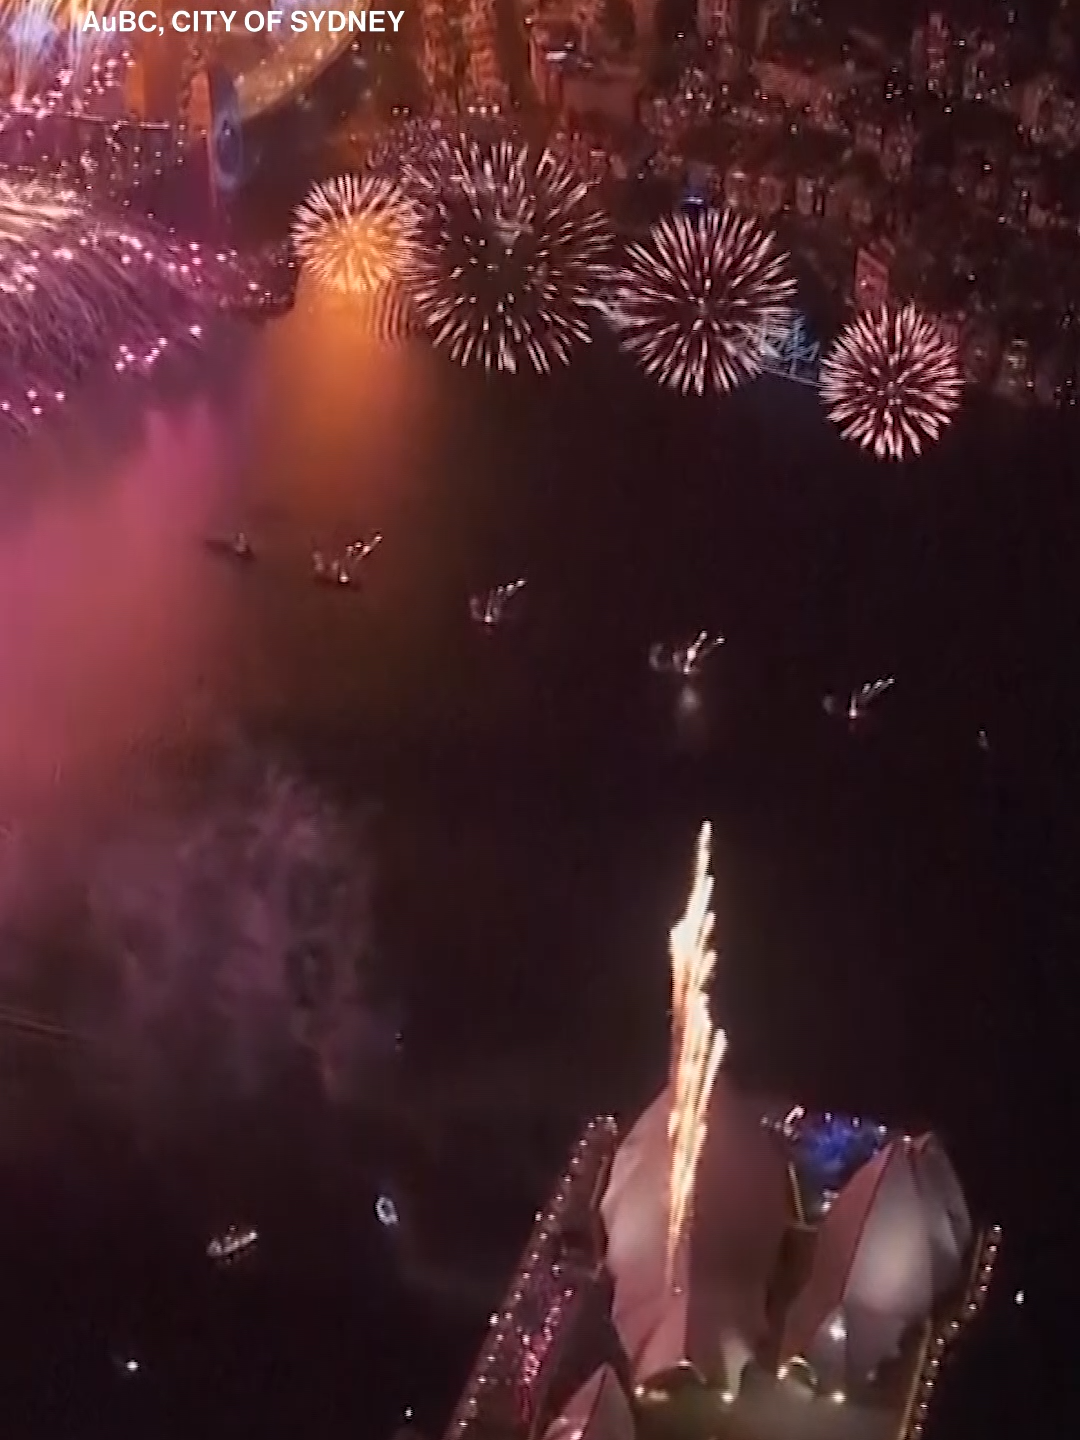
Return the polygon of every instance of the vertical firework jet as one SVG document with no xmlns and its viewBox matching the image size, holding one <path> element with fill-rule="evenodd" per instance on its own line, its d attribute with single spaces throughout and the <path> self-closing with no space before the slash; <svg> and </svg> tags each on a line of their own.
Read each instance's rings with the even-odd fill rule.
<svg viewBox="0 0 1080 1440">
<path fill-rule="evenodd" d="M 670 934 L 672 981 L 672 1026 L 669 1135 L 670 1153 L 667 1270 L 669 1283 L 674 1283 L 677 1255 L 688 1226 L 698 1164 L 707 1132 L 707 1112 L 712 1089 L 727 1046 L 726 1034 L 712 1024 L 707 991 L 717 956 L 712 945 L 714 917 L 711 907 L 714 882 L 710 872 L 711 826 L 706 822 L 699 835 L 693 884 L 686 910 Z"/>
</svg>

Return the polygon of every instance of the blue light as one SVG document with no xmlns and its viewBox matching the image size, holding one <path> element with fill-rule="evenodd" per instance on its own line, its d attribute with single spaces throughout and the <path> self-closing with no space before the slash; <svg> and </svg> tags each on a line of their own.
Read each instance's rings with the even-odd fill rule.
<svg viewBox="0 0 1080 1440">
<path fill-rule="evenodd" d="M 884 1138 L 876 1125 L 862 1122 L 859 1118 L 828 1114 L 806 1120 L 800 1128 L 796 1144 L 797 1162 L 815 1184 L 829 1188 L 839 1188 L 847 1178 L 881 1148 Z"/>
</svg>

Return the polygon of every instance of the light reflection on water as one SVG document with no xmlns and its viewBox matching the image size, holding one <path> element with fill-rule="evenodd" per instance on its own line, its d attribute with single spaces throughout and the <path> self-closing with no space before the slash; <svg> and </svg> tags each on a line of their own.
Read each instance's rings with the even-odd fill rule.
<svg viewBox="0 0 1080 1440">
<path fill-rule="evenodd" d="M 6 926 L 17 909 L 39 915 L 84 881 L 80 868 L 99 835 L 123 840 L 116 854 L 194 844 L 217 823 L 212 812 L 188 822 L 155 821 L 158 791 L 131 787 L 162 754 L 251 728 L 262 734 L 327 723 L 390 726 L 426 695 L 446 613 L 441 594 L 448 588 L 461 610 L 449 627 L 471 641 L 465 602 L 475 578 L 455 560 L 463 527 L 457 495 L 464 468 L 498 471 L 497 451 L 470 443 L 485 423 L 487 391 L 463 384 L 425 345 L 382 346 L 333 306 L 307 301 L 230 354 L 233 372 L 201 394 L 144 412 L 140 430 L 107 406 L 13 454 L 5 483 L 25 497 L 0 530 L 0 600 L 9 621 L 0 631 L 5 697 L 0 714 L 0 796 L 7 821 L 35 836 L 19 867 L 7 852 L 0 860 L 4 881 L 19 890 L 0 919 Z M 60 1014 L 71 1028 L 145 1053 L 148 1037 L 123 1034 L 151 1004 L 161 1024 L 175 1003 L 180 1052 L 194 1023 L 181 992 L 149 995 L 135 956 L 121 981 L 113 964 L 74 984 L 70 958 L 47 972 L 25 945 L 0 966 L 4 1002 Z M 362 596 L 326 592 L 311 583 L 311 548 L 334 550 L 377 529 L 388 538 L 372 561 L 375 584 Z M 147 859 L 150 881 L 127 865 L 124 904 L 160 921 L 168 879 Z M 425 1149 L 429 1125 L 416 1097 L 405 1096 L 387 1123 Z M 207 536 L 249 532 L 259 558 L 247 568 L 206 549 Z M 373 1011 L 374 1047 L 381 1051 L 398 1009 L 392 989 Z M 277 1003 L 281 978 L 277 962 L 265 975 L 264 991 Z M 132 1015 L 103 1015 L 110 994 L 120 1008 L 130 991 Z M 487 1108 L 479 1090 L 464 1105 L 469 1114 Z M 286 944 L 279 933 L 268 938 L 268 954 Z"/>
<path fill-rule="evenodd" d="M 102 776 L 131 750 L 200 724 L 220 705 L 257 714 L 261 706 L 286 704 L 295 679 L 300 693 L 339 707 L 350 677 L 339 650 L 359 621 L 355 598 L 317 593 L 310 584 L 310 549 L 342 547 L 359 533 L 383 528 L 394 539 L 377 603 L 393 617 L 409 587 L 400 552 L 411 552 L 406 569 L 423 574 L 414 518 L 424 499 L 418 490 L 438 453 L 445 401 L 431 381 L 432 357 L 421 347 L 381 347 L 340 314 L 303 303 L 292 315 L 267 327 L 247 351 L 237 353 L 228 398 L 202 396 L 145 414 L 140 435 L 131 436 L 128 419 L 107 408 L 6 457 L 4 487 L 21 498 L 0 527 L 0 603 L 8 620 L 0 632 L 5 701 L 0 716 L 0 794 L 10 809 L 55 800 L 60 779 L 67 794 Z M 248 574 L 207 553 L 204 538 L 236 529 L 252 533 L 261 562 Z"/>
</svg>

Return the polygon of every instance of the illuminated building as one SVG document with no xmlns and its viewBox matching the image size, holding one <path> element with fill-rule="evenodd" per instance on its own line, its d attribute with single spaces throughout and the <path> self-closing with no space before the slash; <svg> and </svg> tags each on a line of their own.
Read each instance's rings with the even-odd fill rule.
<svg viewBox="0 0 1080 1440">
<path fill-rule="evenodd" d="M 634 65 L 609 61 L 595 65 L 586 62 L 568 65 L 563 73 L 562 94 L 563 111 L 568 118 L 603 115 L 615 123 L 630 126 L 637 122 L 642 85 L 639 69 Z"/>
<path fill-rule="evenodd" d="M 858 183 L 852 193 L 849 213 L 852 229 L 864 232 L 872 231 L 882 214 L 884 203 L 880 188 L 864 183 Z"/>
<path fill-rule="evenodd" d="M 787 1314 L 780 1345 L 781 1368 L 801 1362 L 817 1393 L 851 1392 L 872 1380 L 884 1364 L 900 1353 L 902 1339 L 924 1320 L 937 1299 L 960 1283 L 972 1240 L 971 1219 L 954 1173 L 935 1137 L 925 1135 L 916 1140 L 903 1136 L 890 1141 L 861 1166 L 839 1193 L 820 1223 L 809 1277 Z"/>
<path fill-rule="evenodd" d="M 614 1280 L 613 1320 L 637 1386 L 688 1361 L 706 1374 L 721 1361 L 724 1387 L 736 1391 L 744 1368 L 767 1335 L 767 1279 L 775 1267 L 788 1220 L 788 1179 L 783 1154 L 751 1110 L 727 1088 L 721 1075 L 717 1083 L 698 1175 L 693 1226 L 673 1285 L 664 1274 L 664 1237 L 667 1221 L 666 1197 L 656 1178 L 664 1174 L 669 1094 L 662 1094 L 631 1129 L 616 1154 L 600 1210 L 608 1238 L 606 1262 Z"/>
<path fill-rule="evenodd" d="M 1024 404 L 1030 401 L 1033 388 L 1033 364 L 1030 342 L 1021 338 L 1013 338 L 1004 348 L 995 384 L 996 393 L 1015 404 Z"/>
<path fill-rule="evenodd" d="M 757 186 L 756 207 L 757 213 L 766 218 L 776 217 L 785 207 L 790 189 L 789 177 L 777 168 L 770 168 L 759 176 Z"/>
<path fill-rule="evenodd" d="M 859 120 L 855 126 L 854 145 L 856 152 L 879 156 L 882 152 L 884 140 L 884 127 L 879 121 L 869 120 Z"/>
<path fill-rule="evenodd" d="M 669 1094 L 665 1089 L 618 1143 L 611 1122 L 595 1121 L 576 1147 L 551 1205 L 541 1215 L 446 1438 L 476 1440 L 497 1425 L 553 1440 L 632 1440 L 637 1412 L 677 1406 L 688 1389 L 731 1408 L 734 1432 L 772 1440 L 807 1431 L 807 1405 L 815 1407 L 812 1432 L 826 1440 L 855 1431 L 900 1440 L 919 1440 L 941 1362 L 987 1294 L 1001 1231 L 975 1233 L 961 1188 L 939 1140 L 934 1135 L 906 1136 L 868 1120 L 765 1107 L 738 1093 L 720 1073 L 715 1084 L 689 1231 L 673 1273 L 666 1266 L 668 1232 Z M 702 1440 L 709 1431 L 687 1411 L 678 1432 Z"/>
<path fill-rule="evenodd" d="M 724 178 L 724 201 L 730 208 L 742 212 L 751 209 L 752 185 L 751 178 L 745 168 L 739 165 L 728 168 Z"/>
<path fill-rule="evenodd" d="M 739 0 L 698 0 L 698 32 L 705 38 L 712 38 L 728 42 L 735 42 L 738 36 L 740 12 Z"/>
<path fill-rule="evenodd" d="M 930 14 L 926 29 L 926 85 L 929 90 L 942 97 L 948 96 L 951 89 L 952 34 L 946 17 L 940 11 Z"/>
<path fill-rule="evenodd" d="M 422 33 L 421 56 L 421 71 L 424 82 L 438 110 L 457 101 L 456 46 L 447 6 L 440 0 L 421 0 L 420 12 Z"/>
<path fill-rule="evenodd" d="M 801 217 L 811 218 L 820 216 L 823 206 L 823 186 L 820 177 L 816 175 L 799 175 L 796 180 L 795 189 L 795 210 Z"/>
<path fill-rule="evenodd" d="M 1070 67 L 1075 59 L 1076 51 L 1075 22 L 1072 0 L 1059 0 L 1057 11 L 1051 22 L 1048 38 L 1048 47 L 1050 58 L 1055 65 L 1063 69 Z"/>
<path fill-rule="evenodd" d="M 731 1435 L 776 1440 L 795 1434 L 837 1440 L 855 1433 L 887 1440 L 919 1440 L 945 1352 L 985 1299 L 1001 1237 L 997 1227 L 976 1235 L 963 1192 L 939 1140 L 933 1134 L 906 1135 L 869 1120 L 764 1104 L 739 1091 L 721 1068 L 727 1040 L 711 1019 L 707 992 L 715 964 L 709 826 L 699 836 L 693 887 L 684 915 L 671 932 L 672 1044 L 667 1084 L 623 1135 L 609 1117 L 595 1120 L 585 1129 L 535 1226 L 447 1432 L 446 1440 L 480 1440 L 497 1435 L 563 1440 L 630 1440 L 644 1433 L 714 1440 L 721 1406 L 731 1411 Z M 649 1411 L 659 1424 L 642 1425 Z"/>
<path fill-rule="evenodd" d="M 893 182 L 909 178 L 913 167 L 916 138 L 914 127 L 910 124 L 905 123 L 889 128 L 885 135 L 881 155 L 882 172 L 886 179 Z"/>
<path fill-rule="evenodd" d="M 848 94 L 866 81 L 868 72 L 843 64 L 821 64 L 793 53 L 789 56 L 757 59 L 753 62 L 752 73 L 758 89 L 766 100 L 779 100 L 792 109 L 805 110 L 819 123 L 830 123 L 839 104 Z"/>
<path fill-rule="evenodd" d="M 467 50 L 467 82 L 469 102 L 475 107 L 499 111 L 507 108 L 509 93 L 498 61 L 494 11 L 489 0 L 467 0 L 462 22 L 462 37 Z"/>
<path fill-rule="evenodd" d="M 561 107 L 563 76 L 574 54 L 574 42 L 566 27 L 556 27 L 534 22 L 528 26 L 529 64 L 530 76 L 537 95 L 542 104 L 555 108 Z"/>
<path fill-rule="evenodd" d="M 650 45 L 655 38 L 656 22 L 656 13 L 658 0 L 632 0 L 635 24 L 635 33 L 640 44 Z"/>
<path fill-rule="evenodd" d="M 1023 88 L 1020 105 L 1020 123 L 1024 131 L 1038 142 L 1045 137 L 1051 127 L 1056 86 L 1054 75 L 1044 72 L 1033 77 Z"/>
<path fill-rule="evenodd" d="M 937 312 L 932 318 L 939 332 L 945 340 L 959 350 L 961 343 L 963 331 L 963 316 L 957 313 L 949 313 Z"/>
<path fill-rule="evenodd" d="M 1000 88 L 1004 72 L 1000 52 L 991 39 L 977 39 L 964 61 L 961 80 L 963 98 L 970 101 L 991 99 Z"/>
<path fill-rule="evenodd" d="M 891 282 L 896 259 L 895 247 L 886 242 L 877 242 L 859 248 L 856 257 L 854 284 L 854 300 L 859 309 L 878 309 L 890 299 Z"/>
<path fill-rule="evenodd" d="M 596 1280 L 595 1263 L 603 1248 L 597 1209 L 613 1156 L 618 1131 L 610 1118 L 597 1118 L 587 1126 L 574 1149 L 546 1209 L 539 1212 L 502 1306 L 492 1314 L 487 1337 L 447 1431 L 447 1440 L 472 1440 L 494 1427 L 534 1426 L 553 1378 L 551 1361 L 566 1357 L 565 1342 Z M 557 1405 L 551 1413 L 559 1414 L 564 1405 Z M 582 1373 L 579 1384 L 590 1377 Z"/>
<path fill-rule="evenodd" d="M 544 1440 L 635 1440 L 636 1427 L 632 1406 L 613 1369 L 605 1365 L 595 1372 L 573 1396 L 563 1412 L 546 1431 Z"/>
<path fill-rule="evenodd" d="M 758 11 L 753 47 L 755 54 L 760 54 L 766 49 L 770 42 L 776 22 L 781 18 L 784 7 L 780 0 L 764 0 Z"/>
<path fill-rule="evenodd" d="M 926 26 L 918 25 L 913 29 L 910 47 L 909 66 L 912 83 L 916 88 L 922 88 L 926 81 L 927 56 L 926 47 Z"/>
</svg>

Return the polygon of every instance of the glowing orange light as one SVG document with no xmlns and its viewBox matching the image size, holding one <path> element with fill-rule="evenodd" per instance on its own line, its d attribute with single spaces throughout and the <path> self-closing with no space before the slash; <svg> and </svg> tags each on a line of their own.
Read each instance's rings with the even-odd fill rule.
<svg viewBox="0 0 1080 1440">
<path fill-rule="evenodd" d="M 710 872 L 711 826 L 706 822 L 699 835 L 693 883 L 686 910 L 670 934 L 672 989 L 672 1025 L 669 1132 L 670 1152 L 667 1269 L 669 1283 L 674 1283 L 677 1256 L 689 1223 L 698 1164 L 707 1134 L 707 1112 L 713 1086 L 727 1047 L 726 1034 L 713 1025 L 706 991 L 717 961 L 712 942 L 715 918 L 711 908 L 714 882 Z"/>
</svg>

